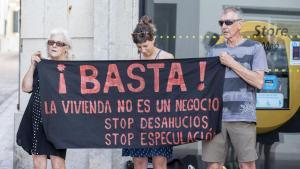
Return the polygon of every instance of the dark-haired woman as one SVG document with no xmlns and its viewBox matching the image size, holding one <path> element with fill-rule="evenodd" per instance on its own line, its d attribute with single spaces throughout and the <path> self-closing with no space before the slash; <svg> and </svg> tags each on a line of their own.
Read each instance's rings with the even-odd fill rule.
<svg viewBox="0 0 300 169">
<path fill-rule="evenodd" d="M 139 58 L 142 60 L 170 59 L 172 59 L 175 57 L 173 55 L 156 47 L 155 45 L 156 31 L 155 25 L 152 22 L 151 18 L 147 16 L 143 16 L 140 20 L 132 34 L 132 38 L 138 49 L 139 54 Z M 148 158 L 152 158 L 153 168 L 156 169 L 167 169 L 167 160 L 171 158 L 172 154 L 172 146 L 162 146 L 164 147 L 146 148 L 131 148 L 122 150 L 122 156 L 129 156 L 133 157 L 134 167 L 136 169 L 147 169 L 148 162 Z"/>
</svg>

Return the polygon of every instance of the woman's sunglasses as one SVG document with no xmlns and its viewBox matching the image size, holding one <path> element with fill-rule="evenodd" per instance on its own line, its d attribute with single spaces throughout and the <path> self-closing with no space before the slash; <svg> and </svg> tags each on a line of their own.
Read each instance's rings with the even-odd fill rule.
<svg viewBox="0 0 300 169">
<path fill-rule="evenodd" d="M 47 43 L 49 46 L 54 46 L 52 45 L 56 44 L 56 46 L 61 47 L 67 46 L 67 44 L 65 43 L 60 41 L 48 40 Z"/>
<path fill-rule="evenodd" d="M 147 36 L 149 33 L 150 32 L 140 32 L 136 33 L 132 33 L 132 37 L 139 37 L 143 38 Z"/>
<path fill-rule="evenodd" d="M 229 26 L 233 24 L 238 21 L 243 20 L 241 19 L 236 19 L 234 20 L 220 20 L 218 21 L 220 26 L 223 26 L 224 22 L 225 24 L 225 25 Z"/>
</svg>

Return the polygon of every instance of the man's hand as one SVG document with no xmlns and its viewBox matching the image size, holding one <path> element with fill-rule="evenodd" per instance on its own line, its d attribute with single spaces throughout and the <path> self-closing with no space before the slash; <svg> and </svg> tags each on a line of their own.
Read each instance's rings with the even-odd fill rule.
<svg viewBox="0 0 300 169">
<path fill-rule="evenodd" d="M 239 76 L 249 84 L 254 87 L 260 89 L 263 87 L 264 81 L 264 72 L 263 70 L 259 71 L 253 71 L 248 69 L 238 62 L 230 55 L 226 52 L 222 52 L 219 57 L 220 62 L 231 69 Z"/>
<path fill-rule="evenodd" d="M 35 67 L 37 64 L 38 63 L 41 61 L 41 52 L 39 51 L 35 52 L 31 57 L 31 66 Z"/>
<path fill-rule="evenodd" d="M 219 59 L 222 64 L 226 66 L 231 68 L 233 63 L 235 62 L 234 58 L 226 52 L 221 52 L 219 56 Z"/>
</svg>

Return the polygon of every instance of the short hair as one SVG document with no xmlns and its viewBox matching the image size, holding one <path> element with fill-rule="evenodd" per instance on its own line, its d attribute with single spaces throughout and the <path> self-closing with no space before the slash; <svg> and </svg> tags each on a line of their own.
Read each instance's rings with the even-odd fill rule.
<svg viewBox="0 0 300 169">
<path fill-rule="evenodd" d="M 71 39 L 68 34 L 67 30 L 66 30 L 62 28 L 56 28 L 52 30 L 51 31 L 49 35 L 48 40 L 53 36 L 56 35 L 63 35 L 65 42 L 68 46 L 70 49 L 71 47 Z"/>
<path fill-rule="evenodd" d="M 143 43 L 147 41 L 147 40 L 151 41 L 154 40 L 154 39 L 156 35 L 156 31 L 157 31 L 155 26 L 152 21 L 152 19 L 148 16 L 143 16 L 140 20 L 133 32 L 132 35 L 133 42 L 136 44 Z"/>
<path fill-rule="evenodd" d="M 221 15 L 228 14 L 226 13 L 233 12 L 237 15 L 238 19 L 243 19 L 243 14 L 242 10 L 238 7 L 225 7 L 222 12 Z"/>
</svg>

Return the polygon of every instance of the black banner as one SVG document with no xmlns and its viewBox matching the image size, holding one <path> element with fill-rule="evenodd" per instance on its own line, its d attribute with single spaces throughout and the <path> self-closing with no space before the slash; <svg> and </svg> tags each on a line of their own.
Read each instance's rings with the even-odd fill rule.
<svg viewBox="0 0 300 169">
<path fill-rule="evenodd" d="M 220 64 L 218 58 L 200 58 L 196 59 L 158 60 L 145 61 L 141 60 L 127 61 L 59 61 L 43 60 L 38 64 L 43 124 L 48 139 L 58 148 L 98 148 L 145 147 L 186 144 L 200 140 L 210 140 L 220 129 L 222 113 L 222 98 L 225 67 Z"/>
</svg>

